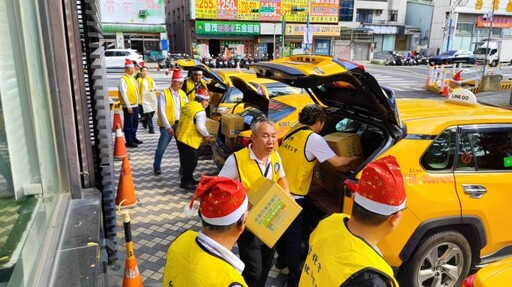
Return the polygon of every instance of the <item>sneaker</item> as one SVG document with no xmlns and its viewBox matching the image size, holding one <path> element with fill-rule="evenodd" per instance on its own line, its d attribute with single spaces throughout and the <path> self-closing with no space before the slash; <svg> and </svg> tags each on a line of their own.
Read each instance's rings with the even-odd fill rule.
<svg viewBox="0 0 512 287">
<path fill-rule="evenodd" d="M 192 183 L 196 185 L 200 183 L 199 182 L 198 180 L 193 180 L 193 182 Z"/>
<path fill-rule="evenodd" d="M 133 142 L 129 142 L 128 144 L 127 142 L 125 146 L 129 148 L 135 148 L 139 146 L 137 144 Z"/>
<path fill-rule="evenodd" d="M 192 184 L 193 183 L 189 183 L 187 184 L 180 184 L 180 188 L 187 190 L 194 190 L 196 189 L 196 185 Z"/>
<path fill-rule="evenodd" d="M 155 134 L 155 131 L 153 130 L 149 130 L 148 133 L 151 134 Z"/>
<path fill-rule="evenodd" d="M 141 141 L 137 139 L 136 138 L 133 142 L 136 144 L 141 144 L 144 142 L 142 141 Z"/>
<path fill-rule="evenodd" d="M 276 261 L 275 266 L 278 269 L 283 269 L 287 267 L 286 259 L 285 259 L 280 256 L 279 256 Z"/>
<path fill-rule="evenodd" d="M 158 169 L 154 168 L 154 175 L 161 175 L 161 169 Z"/>
</svg>

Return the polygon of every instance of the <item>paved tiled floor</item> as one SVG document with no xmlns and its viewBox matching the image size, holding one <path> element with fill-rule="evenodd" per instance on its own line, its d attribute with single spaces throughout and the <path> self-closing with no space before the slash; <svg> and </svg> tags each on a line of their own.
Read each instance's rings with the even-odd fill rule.
<svg viewBox="0 0 512 287">
<path fill-rule="evenodd" d="M 179 188 L 179 166 L 178 153 L 174 139 L 167 148 L 162 164 L 162 174 L 158 176 L 153 175 L 152 165 L 159 134 L 150 134 L 139 126 L 138 138 L 145 142 L 137 148 L 128 150 L 132 175 L 136 193 L 139 203 L 136 207 L 130 209 L 131 224 L 134 250 L 140 272 L 145 286 L 162 286 L 163 271 L 165 264 L 167 250 L 171 242 L 187 229 L 200 230 L 200 221 L 198 217 L 186 218 L 183 212 L 184 205 L 189 202 L 193 193 Z M 109 278 L 110 286 L 121 286 L 126 255 L 124 231 L 122 221 L 122 217 L 119 213 L 117 218 L 118 232 L 118 254 L 119 260 L 109 266 Z M 196 169 L 195 176 L 197 178 L 204 174 L 217 174 L 218 170 L 212 160 L 207 157 L 202 157 Z M 286 274 L 274 268 L 270 272 L 267 282 L 267 286 L 282 286 L 286 278 Z M 115 162 L 116 181 L 119 174 L 121 162 Z"/>
</svg>

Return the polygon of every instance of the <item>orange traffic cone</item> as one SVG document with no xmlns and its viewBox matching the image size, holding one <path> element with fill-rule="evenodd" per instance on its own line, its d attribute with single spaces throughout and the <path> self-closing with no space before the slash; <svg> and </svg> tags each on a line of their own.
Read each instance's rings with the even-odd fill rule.
<svg viewBox="0 0 512 287">
<path fill-rule="evenodd" d="M 130 206 L 134 206 L 136 203 L 136 199 L 134 185 L 128 158 L 124 156 L 119 179 L 117 194 L 116 199 L 116 205 L 120 205 L 124 199 L 123 206 Z"/>
<path fill-rule="evenodd" d="M 119 107 L 120 106 L 116 106 L 114 113 L 113 124 L 113 128 L 112 126 L 113 131 L 116 131 L 118 124 L 122 129 L 121 117 L 121 113 Z"/>
<path fill-rule="evenodd" d="M 443 87 L 442 94 L 440 94 L 444 97 L 447 97 L 448 95 L 448 86 L 445 84 Z"/>
<path fill-rule="evenodd" d="M 125 266 L 125 270 L 123 278 L 123 282 L 122 286 L 125 287 L 143 287 L 142 280 L 138 267 L 136 259 L 132 252 L 132 255 L 126 258 Z M 131 242 L 127 242 L 127 246 L 129 244 L 134 244 Z M 132 251 L 133 253 L 133 247 L 131 247 Z"/>
<path fill-rule="evenodd" d="M 115 141 L 114 152 L 114 160 L 123 160 L 123 158 L 127 157 L 127 152 L 123 135 L 123 133 L 119 124 L 117 124 L 116 127 Z"/>
<path fill-rule="evenodd" d="M 119 205 L 119 210 L 123 215 L 123 224 L 125 233 L 125 237 L 127 256 L 125 263 L 125 270 L 123 278 L 123 287 L 142 287 L 142 279 L 138 267 L 135 255 L 134 254 L 134 250 L 131 231 L 131 226 L 130 224 L 131 220 L 128 211 L 122 211 Z M 124 205 L 124 201 L 122 201 L 120 205 Z"/>
</svg>

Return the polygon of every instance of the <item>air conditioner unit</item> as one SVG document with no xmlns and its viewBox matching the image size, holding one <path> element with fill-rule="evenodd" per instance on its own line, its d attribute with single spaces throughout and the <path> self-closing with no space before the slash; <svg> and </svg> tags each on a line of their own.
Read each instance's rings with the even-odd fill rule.
<svg viewBox="0 0 512 287">
<path fill-rule="evenodd" d="M 375 10 L 375 14 L 378 16 L 382 14 L 383 11 L 381 10 Z"/>
</svg>

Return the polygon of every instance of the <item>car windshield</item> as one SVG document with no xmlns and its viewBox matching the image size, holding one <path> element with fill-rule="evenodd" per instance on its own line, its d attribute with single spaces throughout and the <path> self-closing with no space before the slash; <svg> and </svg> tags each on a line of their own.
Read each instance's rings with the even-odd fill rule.
<svg viewBox="0 0 512 287">
<path fill-rule="evenodd" d="M 278 101 L 270 100 L 269 105 L 269 109 L 268 118 L 276 123 L 280 121 L 292 113 L 296 110 L 296 108 Z M 259 117 L 263 116 L 263 112 L 256 108 L 250 108 L 240 113 L 240 115 L 244 117 L 245 124 L 250 125 L 253 119 Z"/>
<path fill-rule="evenodd" d="M 456 50 L 452 50 L 450 51 L 446 51 L 441 54 L 443 56 L 451 56 L 455 54 L 456 52 Z"/>
</svg>

